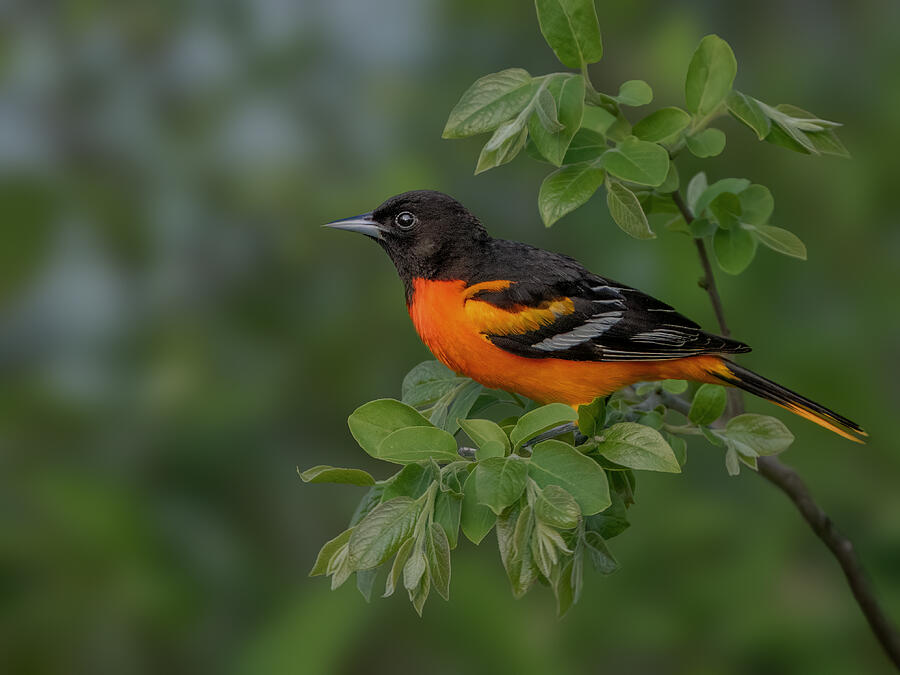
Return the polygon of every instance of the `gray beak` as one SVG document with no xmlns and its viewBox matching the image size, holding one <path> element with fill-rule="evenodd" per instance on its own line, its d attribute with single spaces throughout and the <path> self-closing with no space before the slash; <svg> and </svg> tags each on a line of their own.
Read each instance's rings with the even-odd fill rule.
<svg viewBox="0 0 900 675">
<path fill-rule="evenodd" d="M 324 227 L 350 231 L 360 233 L 375 239 L 383 239 L 382 233 L 382 229 L 374 219 L 371 212 L 352 217 L 327 223 Z"/>
</svg>

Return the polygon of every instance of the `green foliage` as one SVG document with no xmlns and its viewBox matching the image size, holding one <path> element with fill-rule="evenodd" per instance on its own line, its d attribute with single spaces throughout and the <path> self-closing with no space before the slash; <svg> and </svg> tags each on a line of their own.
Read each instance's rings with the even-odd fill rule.
<svg viewBox="0 0 900 675">
<path fill-rule="evenodd" d="M 366 598 L 383 571 L 387 596 L 402 586 L 419 614 L 432 589 L 447 599 L 451 575 L 450 553 L 459 543 L 459 530 L 476 546 L 494 529 L 501 559 L 515 597 L 524 594 L 537 580 L 552 588 L 561 616 L 582 594 L 585 560 L 604 575 L 619 566 L 606 542 L 628 529 L 627 508 L 635 501 L 636 471 L 679 473 L 687 460 L 686 436 L 701 436 L 723 451 L 727 473 L 738 474 L 741 463 L 755 469 L 757 457 L 785 451 L 794 437 L 777 418 L 747 414 L 722 422 L 727 397 L 723 386 L 705 384 L 696 389 L 682 423 L 677 425 L 666 397 L 687 395 L 688 383 L 676 380 L 636 385 L 576 409 L 561 404 L 537 406 L 483 387 L 431 361 L 417 365 L 403 380 L 402 402 L 385 398 L 362 405 L 348 419 L 349 430 L 363 450 L 376 459 L 404 466 L 383 481 L 362 470 L 317 466 L 299 474 L 304 482 L 332 482 L 370 486 L 345 531 L 324 545 L 310 574 L 329 575 L 335 588 L 355 573 L 360 591 Z M 654 96 L 648 83 L 630 79 L 613 95 L 596 91 L 586 68 L 603 56 L 600 29 L 592 0 L 535 0 L 541 32 L 563 65 L 580 71 L 537 76 L 516 67 L 482 77 L 465 92 L 449 115 L 443 134 L 448 139 L 491 133 L 478 158 L 476 174 L 509 162 L 521 152 L 556 167 L 541 183 L 537 207 L 547 227 L 581 206 L 605 183 L 607 206 L 614 222 L 627 234 L 638 239 L 655 238 L 649 216 L 664 215 L 666 228 L 709 242 L 721 270 L 737 275 L 751 263 L 759 244 L 791 257 L 806 258 L 806 247 L 793 233 L 769 223 L 775 202 L 767 187 L 729 176 L 710 183 L 703 171 L 694 175 L 684 188 L 687 213 L 675 195 L 682 187 L 676 162 L 684 149 L 700 159 L 717 156 L 727 147 L 724 131 L 708 125 L 727 113 L 767 142 L 807 154 L 848 154 L 834 132 L 839 125 L 787 104 L 772 106 L 732 88 L 738 65 L 731 47 L 717 35 L 705 36 L 693 54 L 684 81 L 686 109 L 664 106 L 632 124 L 621 108 L 648 105 Z M 487 417 L 493 403 L 518 405 L 517 415 L 500 420 Z M 477 448 L 459 447 L 455 437 L 461 429 Z"/>
<path fill-rule="evenodd" d="M 601 59 L 603 51 L 600 29 L 593 0 L 536 0 L 535 4 L 542 34 L 561 62 L 571 68 L 578 68 Z"/>
<path fill-rule="evenodd" d="M 733 52 L 728 44 L 716 35 L 708 35 L 702 39 L 690 62 L 685 82 L 685 97 L 688 110 L 701 117 L 713 114 L 724 101 L 730 92 L 737 70 L 737 63 Z"/>
<path fill-rule="evenodd" d="M 623 184 L 617 181 L 609 180 L 607 184 L 607 205 L 613 219 L 622 230 L 631 236 L 640 239 L 653 239 L 656 235 L 652 230 L 645 214 L 635 193 Z"/>
</svg>

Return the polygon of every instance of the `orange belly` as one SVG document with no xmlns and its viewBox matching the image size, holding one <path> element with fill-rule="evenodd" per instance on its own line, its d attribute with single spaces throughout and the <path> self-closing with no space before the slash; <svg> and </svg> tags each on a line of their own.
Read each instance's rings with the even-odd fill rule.
<svg viewBox="0 0 900 675">
<path fill-rule="evenodd" d="M 529 358 L 516 355 L 495 346 L 479 328 L 478 324 L 466 310 L 466 302 L 480 302 L 471 298 L 472 294 L 463 280 L 433 281 L 415 278 L 409 312 L 418 334 L 434 355 L 449 368 L 488 387 L 518 393 L 541 403 L 560 402 L 578 406 L 638 381 L 666 379 L 685 379 L 703 382 L 716 381 L 709 371 L 721 369 L 721 359 L 716 356 L 700 356 L 660 361 L 595 362 L 547 358 Z"/>
</svg>

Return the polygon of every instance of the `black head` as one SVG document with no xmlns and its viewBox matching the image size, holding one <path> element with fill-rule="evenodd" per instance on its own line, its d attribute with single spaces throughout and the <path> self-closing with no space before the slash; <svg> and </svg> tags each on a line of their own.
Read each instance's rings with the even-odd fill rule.
<svg viewBox="0 0 900 675">
<path fill-rule="evenodd" d="M 421 190 L 403 193 L 390 198 L 370 213 L 329 223 L 328 227 L 359 232 L 377 240 L 391 258 L 408 289 L 412 278 L 442 279 L 459 278 L 461 273 L 471 265 L 479 248 L 491 239 L 489 235 L 474 215 L 452 197 L 436 191 Z"/>
</svg>

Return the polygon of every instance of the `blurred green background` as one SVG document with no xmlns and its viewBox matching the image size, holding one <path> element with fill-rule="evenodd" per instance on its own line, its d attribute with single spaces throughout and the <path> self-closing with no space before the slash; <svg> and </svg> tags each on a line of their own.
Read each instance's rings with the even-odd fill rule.
<svg viewBox="0 0 900 675">
<path fill-rule="evenodd" d="M 684 476 L 641 475 L 631 529 L 612 543 L 623 568 L 610 578 L 591 574 L 581 604 L 558 622 L 551 593 L 541 587 L 513 601 L 492 538 L 455 551 L 451 602 L 431 598 L 420 621 L 403 596 L 366 604 L 350 584 L 332 594 L 325 580 L 306 578 L 320 544 L 345 527 L 359 488 L 300 484 L 294 469 L 323 463 L 366 467 L 382 478 L 391 470 L 368 460 L 346 431 L 345 416 L 368 399 L 398 395 L 402 375 L 428 355 L 408 321 L 394 269 L 371 241 L 319 228 L 320 223 L 370 209 L 390 195 L 414 188 L 438 188 L 460 198 L 497 234 L 577 255 L 592 269 L 661 297 L 712 329 L 714 325 L 691 241 L 670 232 L 649 243 L 630 239 L 611 224 L 601 196 L 548 231 L 540 225 L 535 195 L 547 168 L 525 157 L 475 179 L 472 174 L 481 140 L 441 141 L 445 117 L 466 86 L 483 74 L 516 65 L 540 73 L 561 69 L 540 36 L 532 4 L 513 0 L 271 0 L 159 2 L 27 1 L 0 4 L 0 583 L 0 670 L 6 673 L 648 673 L 889 673 L 836 564 L 781 494 L 749 471 L 728 479 L 720 451 L 697 442 Z M 793 417 L 796 444 L 787 454 L 840 527 L 851 534 L 888 611 L 900 617 L 900 457 L 896 435 L 900 338 L 898 191 L 900 134 L 900 3 L 762 0 L 752 3 L 636 1 L 598 4 L 607 57 L 591 69 L 598 89 L 612 91 L 625 79 L 648 79 L 660 105 L 682 104 L 681 82 L 693 49 L 702 35 L 715 31 L 731 43 L 740 62 L 736 87 L 771 103 L 790 102 L 847 125 L 840 133 L 855 159 L 810 158 L 760 143 L 729 119 L 727 153 L 707 163 L 711 180 L 736 174 L 770 186 L 776 197 L 775 222 L 805 239 L 811 258 L 804 264 L 764 250 L 741 278 L 719 277 L 733 333 L 757 349 L 742 361 L 859 421 L 871 432 L 871 444 L 859 448 Z M 791 417 L 754 400 L 750 410 Z"/>
</svg>

